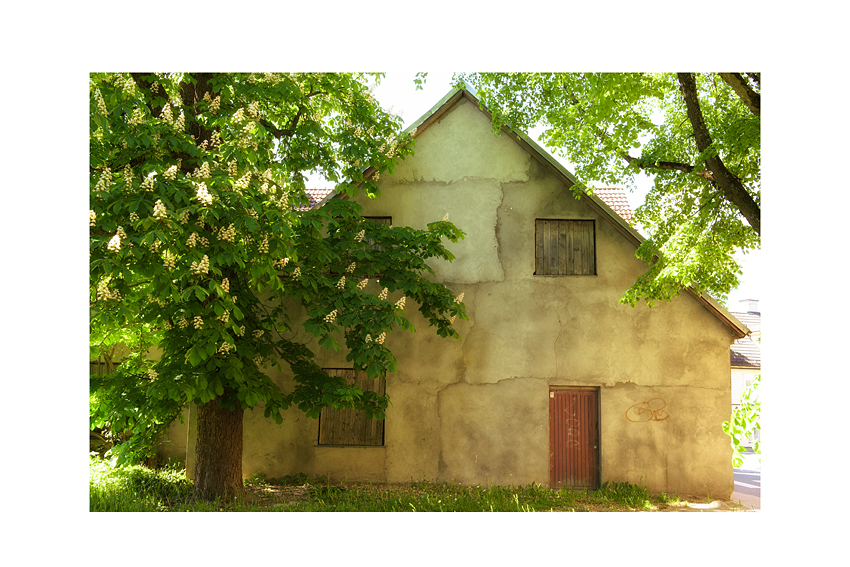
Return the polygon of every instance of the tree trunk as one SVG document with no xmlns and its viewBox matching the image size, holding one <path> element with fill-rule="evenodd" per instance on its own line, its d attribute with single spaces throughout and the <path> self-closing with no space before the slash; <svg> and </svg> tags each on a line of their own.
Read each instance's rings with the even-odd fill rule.
<svg viewBox="0 0 850 567">
<path fill-rule="evenodd" d="M 198 429 L 196 447 L 193 500 L 213 500 L 218 497 L 224 500 L 230 500 L 243 493 L 242 468 L 243 426 L 243 409 L 239 406 L 234 412 L 218 405 L 220 397 L 199 406 L 197 419 Z"/>
</svg>

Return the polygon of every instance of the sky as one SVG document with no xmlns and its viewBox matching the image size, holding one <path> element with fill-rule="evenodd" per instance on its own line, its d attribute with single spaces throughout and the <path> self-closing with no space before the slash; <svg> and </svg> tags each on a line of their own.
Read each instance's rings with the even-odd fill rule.
<svg viewBox="0 0 850 567">
<path fill-rule="evenodd" d="M 429 72 L 424 88 L 416 91 L 414 81 L 415 71 L 388 71 L 379 85 L 374 88 L 373 95 L 387 109 L 401 116 L 406 128 L 431 109 L 451 88 L 452 72 Z M 727 304 L 730 311 L 735 311 L 741 300 L 748 299 L 760 299 L 763 282 L 763 264 L 761 251 L 754 251 L 747 255 L 739 255 L 739 260 L 742 264 L 743 270 L 741 285 L 730 293 Z M 643 201 L 652 184 L 651 176 L 641 174 L 636 177 L 636 189 L 632 192 L 626 191 L 632 210 L 635 210 Z M 573 171 L 571 164 L 559 156 L 553 154 L 568 170 Z M 536 140 L 541 130 L 531 130 L 530 135 Z"/>
</svg>

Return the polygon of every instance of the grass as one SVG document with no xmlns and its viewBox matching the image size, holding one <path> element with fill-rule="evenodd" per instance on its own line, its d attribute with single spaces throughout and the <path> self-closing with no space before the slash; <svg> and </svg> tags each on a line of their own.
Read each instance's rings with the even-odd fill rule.
<svg viewBox="0 0 850 567">
<path fill-rule="evenodd" d="M 310 478 L 303 474 L 268 480 L 262 473 L 245 481 L 246 497 L 230 503 L 214 502 L 189 503 L 193 485 L 185 476 L 185 471 L 176 467 L 153 470 L 142 466 L 111 468 L 108 462 L 98 457 L 92 457 L 90 468 L 90 511 L 276 511 L 443 512 L 618 511 L 648 511 L 661 509 L 682 503 L 678 498 L 650 494 L 646 488 L 626 483 L 607 483 L 595 491 L 574 490 L 569 488 L 554 490 L 535 484 L 524 486 L 464 486 L 457 484 L 422 481 L 405 484 L 380 484 L 329 482 L 321 478 Z"/>
</svg>

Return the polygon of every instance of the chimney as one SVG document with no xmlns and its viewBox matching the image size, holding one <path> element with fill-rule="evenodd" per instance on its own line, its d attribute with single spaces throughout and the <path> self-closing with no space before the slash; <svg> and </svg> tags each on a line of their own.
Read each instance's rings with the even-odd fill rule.
<svg viewBox="0 0 850 567">
<path fill-rule="evenodd" d="M 759 307 L 759 301 L 756 299 L 745 299 L 739 301 L 741 307 L 740 311 L 748 313 L 755 313 L 760 314 Z"/>
</svg>

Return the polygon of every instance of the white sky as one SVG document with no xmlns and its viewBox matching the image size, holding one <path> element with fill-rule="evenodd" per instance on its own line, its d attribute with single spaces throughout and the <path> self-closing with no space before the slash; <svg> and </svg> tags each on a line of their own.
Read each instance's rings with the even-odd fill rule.
<svg viewBox="0 0 850 567">
<path fill-rule="evenodd" d="M 390 109 L 403 118 L 405 128 L 431 109 L 451 88 L 452 71 L 429 72 L 425 88 L 417 91 L 414 83 L 415 71 L 397 71 L 386 73 L 380 84 L 372 91 L 375 97 L 386 109 Z M 746 256 L 742 256 L 744 272 L 741 285 L 729 295 L 729 309 L 733 311 L 737 309 L 738 301 L 745 299 L 759 299 L 763 283 L 761 251 L 756 251 Z M 627 194 L 632 210 L 636 209 L 643 201 L 652 184 L 651 178 L 646 175 L 639 175 L 636 181 L 637 189 Z M 570 171 L 574 170 L 569 162 L 558 156 L 554 156 Z M 534 139 L 539 132 L 532 130 L 531 134 Z"/>
</svg>

